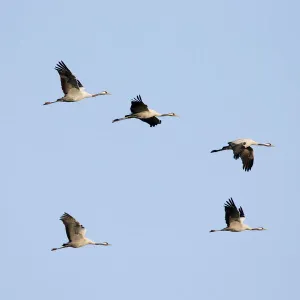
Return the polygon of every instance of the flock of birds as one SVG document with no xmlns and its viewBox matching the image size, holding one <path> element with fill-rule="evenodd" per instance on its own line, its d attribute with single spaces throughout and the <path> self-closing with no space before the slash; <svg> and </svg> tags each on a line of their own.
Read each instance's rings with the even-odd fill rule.
<svg viewBox="0 0 300 300">
<path fill-rule="evenodd" d="M 64 96 L 52 102 L 45 102 L 44 105 L 48 105 L 59 102 L 77 102 L 86 98 L 95 97 L 103 95 L 112 95 L 107 91 L 103 91 L 99 93 L 93 94 L 86 92 L 84 86 L 68 68 L 62 60 L 54 68 L 58 71 Z M 69 241 L 58 248 L 53 248 L 52 251 L 70 247 L 77 248 L 87 245 L 96 245 L 107 246 L 112 245 L 106 242 L 95 242 L 85 237 L 86 230 L 77 220 L 65 212 L 60 219 L 65 226 L 67 236 Z M 241 159 L 243 166 L 243 170 L 248 172 L 252 169 L 254 162 L 254 152 L 252 146 L 256 145 L 259 146 L 273 147 L 272 143 L 259 143 L 251 139 L 239 139 L 227 143 L 229 145 L 216 150 L 212 150 L 211 153 L 227 150 L 232 150 L 234 159 Z M 115 119 L 111 122 L 116 122 L 129 119 L 138 119 L 150 125 L 150 127 L 154 127 L 162 123 L 158 117 L 170 116 L 175 117 L 179 117 L 174 113 L 170 113 L 162 114 L 150 109 L 142 100 L 141 96 L 139 95 L 131 101 L 130 114 L 122 118 Z M 228 227 L 218 230 L 211 230 L 210 232 L 224 231 L 239 232 L 247 230 L 266 230 L 262 227 L 251 228 L 244 223 L 245 215 L 242 207 L 237 208 L 231 197 L 224 205 L 225 211 L 225 220 Z"/>
</svg>

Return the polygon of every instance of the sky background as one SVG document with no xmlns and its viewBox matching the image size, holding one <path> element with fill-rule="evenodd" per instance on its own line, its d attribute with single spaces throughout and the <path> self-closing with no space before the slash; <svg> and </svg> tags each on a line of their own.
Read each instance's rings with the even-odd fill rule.
<svg viewBox="0 0 300 300">
<path fill-rule="evenodd" d="M 299 1 L 254 0 L 250 1 L 139 1 L 135 0 L 119 1 L 28 1 L 4 1 L 1 7 L 0 29 L 1 37 L 0 60 L 1 64 L 0 79 L 2 88 L 0 118 L 1 134 L 1 161 L 0 182 L 2 238 L 0 253 L 0 291 L 2 299 L 119 299 L 141 300 L 168 299 L 177 300 L 186 299 L 227 300 L 241 295 L 245 300 L 297 299 L 299 295 L 299 208 L 299 176 L 300 42 Z M 91 93 L 107 90 L 113 94 L 84 100 L 78 103 L 60 103 L 44 107 L 43 102 L 56 100 L 62 96 L 58 74 L 53 68 L 62 59 Z M 67 241 L 63 224 L 59 219 L 64 212 L 71 214 L 87 228 L 87 237 L 97 241 L 108 241 L 113 247 L 87 247 L 50 252 L 51 248 L 59 246 Z M 259 142 L 271 142 L 276 148 L 255 147 L 255 165 L 250 173 L 243 172 L 241 161 L 233 160 L 231 151 L 210 155 L 211 151 L 237 138 L 251 138 Z M 164 118 L 161 125 L 153 128 L 135 119 L 112 124 L 112 120 L 129 113 L 130 100 L 139 93 L 151 108 L 163 113 L 176 112 L 181 118 Z M 253 227 L 264 226 L 269 230 L 263 232 L 221 233 L 210 234 L 208 230 L 225 228 L 223 203 L 230 197 L 245 210 L 247 224 Z"/>
</svg>

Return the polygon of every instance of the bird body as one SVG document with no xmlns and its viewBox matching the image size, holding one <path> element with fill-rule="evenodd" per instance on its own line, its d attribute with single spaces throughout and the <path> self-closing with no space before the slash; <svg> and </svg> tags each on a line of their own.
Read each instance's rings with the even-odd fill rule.
<svg viewBox="0 0 300 300">
<path fill-rule="evenodd" d="M 232 198 L 231 198 L 224 204 L 225 214 L 225 220 L 227 225 L 228 226 L 220 230 L 211 230 L 210 232 L 224 231 L 237 232 L 248 230 L 254 231 L 255 230 L 265 230 L 265 228 L 261 227 L 252 228 L 245 224 L 244 223 L 245 215 L 243 210 L 241 206 L 238 210 Z"/>
<path fill-rule="evenodd" d="M 235 140 L 227 143 L 230 144 L 235 145 L 242 144 L 246 147 L 246 148 L 252 145 L 257 145 L 258 143 L 251 139 L 246 138 L 243 138 Z"/>
<path fill-rule="evenodd" d="M 55 70 L 59 71 L 58 72 L 61 80 L 61 86 L 64 93 L 64 96 L 52 102 L 45 102 L 44 105 L 47 105 L 52 104 L 58 102 L 77 102 L 86 98 L 94 97 L 102 95 L 110 95 L 110 93 L 106 91 L 101 92 L 96 94 L 91 94 L 85 91 L 85 89 L 82 84 L 76 77 L 68 68 L 64 63 L 65 62 L 61 61 L 56 65 Z"/>
<path fill-rule="evenodd" d="M 80 87 L 79 89 L 73 88 L 69 90 L 69 92 L 63 97 L 59 99 L 63 100 L 65 102 L 76 102 L 82 100 L 86 98 L 90 98 L 93 95 L 87 92 L 86 92 L 84 87 Z"/>
<path fill-rule="evenodd" d="M 260 143 L 259 143 L 251 139 L 247 138 L 240 138 L 242 139 L 238 139 L 234 141 L 228 142 L 229 145 L 237 145 L 242 144 L 245 148 L 249 147 L 253 145 L 268 146 L 273 146 L 269 143 L 264 143 L 266 144 Z"/>
<path fill-rule="evenodd" d="M 139 95 L 131 101 L 131 106 L 130 111 L 131 109 L 131 114 L 127 115 L 123 118 L 114 119 L 112 122 L 122 121 L 123 120 L 135 118 L 147 123 L 151 126 L 149 127 L 154 127 L 159 124 L 161 124 L 161 120 L 160 120 L 156 117 L 173 116 L 178 116 L 174 113 L 161 114 L 154 110 L 147 108 L 149 107 L 145 104 L 144 104 L 140 95 Z"/>
<path fill-rule="evenodd" d="M 234 141 L 228 142 L 228 146 L 225 146 L 220 149 L 210 151 L 212 153 L 227 150 L 232 150 L 234 155 L 234 159 L 238 159 L 241 158 L 243 164 L 243 168 L 245 171 L 249 171 L 252 169 L 254 162 L 254 152 L 252 147 L 250 146 L 254 145 L 270 147 L 274 146 L 270 143 L 259 143 L 251 139 L 246 138 L 248 139 L 238 139 Z"/>
<path fill-rule="evenodd" d="M 109 246 L 110 244 L 106 242 L 101 243 L 97 243 L 85 237 L 86 231 L 85 227 L 84 227 L 74 218 L 70 215 L 66 213 L 64 213 L 61 217 L 60 219 L 63 223 L 65 226 L 67 236 L 69 240 L 69 242 L 62 245 L 63 246 L 58 248 L 54 248 L 50 251 L 53 251 L 69 247 L 76 248 L 82 247 L 90 244 L 91 245 L 96 245 Z"/>
</svg>

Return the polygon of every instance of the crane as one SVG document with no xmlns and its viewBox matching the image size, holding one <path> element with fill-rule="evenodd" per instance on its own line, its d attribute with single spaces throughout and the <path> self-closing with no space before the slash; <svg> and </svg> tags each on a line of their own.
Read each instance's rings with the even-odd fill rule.
<svg viewBox="0 0 300 300">
<path fill-rule="evenodd" d="M 224 231 L 239 232 L 247 230 L 253 230 L 251 231 L 260 230 L 266 230 L 266 229 L 262 227 L 252 228 L 247 225 L 243 223 L 245 218 L 245 215 L 243 210 L 241 206 L 238 210 L 232 198 L 231 198 L 224 204 L 225 212 L 225 220 L 227 225 L 228 226 L 220 230 L 211 230 L 210 232 Z"/>
<path fill-rule="evenodd" d="M 229 142 L 228 141 L 228 146 L 224 146 L 223 148 L 216 150 L 212 150 L 211 153 L 227 150 L 233 150 L 234 158 L 235 159 L 241 158 L 243 164 L 243 168 L 246 172 L 250 171 L 253 166 L 254 162 L 254 152 L 252 147 L 250 146 L 254 145 L 270 147 L 274 147 L 275 146 L 270 143 L 259 143 L 251 139 L 237 139 L 237 140 Z"/>
<path fill-rule="evenodd" d="M 86 231 L 85 227 L 82 226 L 77 220 L 67 213 L 64 213 L 61 217 L 60 219 L 63 223 L 65 226 L 67 236 L 69 240 L 69 242 L 62 245 L 63 246 L 58 248 L 54 248 L 50 251 L 55 251 L 61 249 L 69 247 L 76 248 L 82 247 L 91 244 L 91 245 L 95 245 L 110 246 L 110 244 L 106 242 L 100 243 L 93 242 L 93 241 L 85 237 Z"/>
<path fill-rule="evenodd" d="M 61 86 L 64 93 L 64 96 L 52 102 L 45 102 L 44 105 L 47 105 L 59 102 L 76 102 L 86 98 L 94 97 L 102 95 L 111 95 L 109 92 L 105 91 L 95 94 L 91 94 L 85 91 L 85 89 L 82 84 L 76 77 L 68 68 L 63 61 L 61 61 L 56 65 L 55 70 L 57 70 L 59 74 L 61 82 Z"/>
<path fill-rule="evenodd" d="M 131 108 L 130 106 L 131 114 L 129 115 L 125 115 L 125 117 L 123 118 L 115 119 L 112 121 L 113 123 L 119 121 L 135 118 L 140 120 L 150 125 L 150 127 L 154 127 L 159 124 L 161 124 L 161 120 L 160 120 L 156 117 L 160 117 L 169 116 L 177 117 L 179 116 L 174 113 L 161 114 L 151 109 L 149 109 L 147 105 L 143 103 L 142 99 L 140 95 L 139 95 L 131 101 Z"/>
</svg>

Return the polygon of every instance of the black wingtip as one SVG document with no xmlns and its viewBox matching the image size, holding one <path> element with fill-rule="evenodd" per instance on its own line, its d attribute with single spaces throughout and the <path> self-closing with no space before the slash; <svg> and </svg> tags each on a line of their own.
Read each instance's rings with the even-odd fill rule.
<svg viewBox="0 0 300 300">
<path fill-rule="evenodd" d="M 232 198 L 232 197 L 228 199 L 229 200 L 225 202 L 224 206 L 227 207 L 235 207 L 235 204 Z"/>
</svg>

